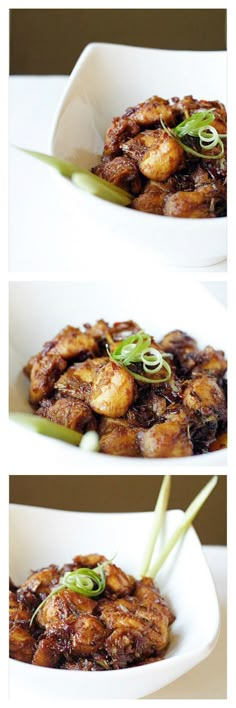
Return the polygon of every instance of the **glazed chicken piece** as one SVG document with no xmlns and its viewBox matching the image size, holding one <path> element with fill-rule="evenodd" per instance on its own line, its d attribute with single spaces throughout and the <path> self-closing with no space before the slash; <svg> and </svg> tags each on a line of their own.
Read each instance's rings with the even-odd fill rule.
<svg viewBox="0 0 236 708">
<path fill-rule="evenodd" d="M 104 596 L 114 598 L 131 594 L 135 586 L 135 581 L 133 577 L 128 575 L 122 570 L 114 564 L 109 562 L 104 556 L 100 556 L 96 554 L 92 554 L 87 556 L 76 556 L 73 560 L 77 567 L 83 567 L 94 568 L 99 564 L 107 562 L 107 564 L 103 567 L 106 578 L 106 586 Z"/>
<path fill-rule="evenodd" d="M 42 666 L 50 668 L 54 668 L 57 667 L 60 660 L 64 654 L 68 652 L 70 645 L 70 639 L 69 628 L 65 623 L 61 623 L 61 625 L 56 627 L 56 629 L 49 629 L 40 640 L 34 653 L 32 661 L 32 665 Z"/>
<path fill-rule="evenodd" d="M 225 199 L 220 186 L 218 191 L 216 184 L 202 185 L 194 190 L 196 191 L 179 191 L 167 197 L 165 202 L 163 211 L 164 215 L 168 216 L 184 218 L 213 218 L 218 207 L 218 205 L 221 206 Z"/>
<path fill-rule="evenodd" d="M 141 454 L 145 457 L 155 458 L 180 457 L 191 456 L 193 453 L 193 446 L 188 431 L 188 419 L 184 412 L 181 412 L 170 416 L 165 422 L 155 424 L 150 428 L 139 433 L 138 435 L 140 443 Z"/>
<path fill-rule="evenodd" d="M 154 650 L 158 652 L 162 650 L 167 646 L 168 640 L 168 618 L 162 613 L 160 609 L 153 613 L 144 608 L 140 608 L 134 613 L 120 610 L 116 607 L 112 607 L 113 602 L 109 607 L 104 608 L 100 616 L 101 620 L 109 630 L 113 630 L 125 628 L 127 630 L 134 630 L 143 635 L 147 635 L 151 642 Z"/>
<path fill-rule="evenodd" d="M 59 579 L 59 572 L 58 567 L 53 564 L 49 566 L 33 573 L 29 577 L 20 587 L 17 592 L 17 599 L 28 607 L 35 607 L 35 598 L 38 605 L 37 598 L 41 601 L 45 598 L 58 583 Z"/>
<path fill-rule="evenodd" d="M 215 119 L 211 125 L 217 129 L 220 134 L 225 134 L 227 131 L 227 127 L 226 123 L 227 119 L 225 106 L 221 102 L 217 101 L 198 100 L 193 98 L 194 97 L 190 95 L 185 97 L 182 99 L 177 98 L 171 99 L 174 101 L 175 105 L 178 110 L 183 112 L 185 118 L 187 118 L 197 111 L 213 109 L 212 110 L 213 113 L 214 111 Z"/>
<path fill-rule="evenodd" d="M 95 339 L 87 334 L 82 332 L 77 328 L 71 326 L 67 326 L 51 341 L 46 343 L 40 353 L 30 359 L 24 370 L 24 371 L 30 378 L 30 401 L 33 403 L 38 403 L 52 392 L 54 384 L 61 374 L 66 369 L 68 360 L 75 359 L 83 360 L 97 353 L 97 344 Z"/>
<path fill-rule="evenodd" d="M 55 629 L 48 629 L 43 637 L 40 641 L 34 654 L 32 664 L 53 667 L 57 666 L 59 661 L 63 654 L 75 657 L 91 656 L 104 646 L 104 642 L 107 634 L 106 630 L 98 618 L 88 614 L 80 614 L 77 618 L 72 615 L 62 622 L 60 626 Z"/>
<path fill-rule="evenodd" d="M 206 375 L 203 375 L 195 378 L 192 380 L 186 383 L 183 394 L 183 404 L 192 412 L 203 417 L 212 415 L 217 417 L 218 420 L 222 419 L 226 419 L 226 404 L 224 394 L 222 390 L 214 378 Z"/>
<path fill-rule="evenodd" d="M 164 182 L 180 167 L 183 162 L 184 150 L 177 142 L 162 129 L 155 130 L 147 130 L 140 133 L 136 136 L 122 145 L 123 152 L 136 161 L 140 171 L 148 179 L 160 182 Z"/>
<path fill-rule="evenodd" d="M 118 365 L 113 361 L 110 360 L 99 369 L 96 379 L 93 383 L 90 398 L 90 405 L 93 411 L 97 413 L 108 417 L 119 418 L 125 415 L 129 407 L 133 402 L 135 394 L 135 384 L 134 379 L 128 370 Z"/>
<path fill-rule="evenodd" d="M 215 350 L 212 346 L 207 346 L 201 351 L 196 355 L 195 365 L 192 371 L 192 377 L 197 376 L 204 373 L 208 374 L 217 378 L 222 378 L 226 372 L 227 366 L 227 362 L 225 358 L 224 352 L 220 350 Z"/>
<path fill-rule="evenodd" d="M 9 592 L 9 614 L 10 626 L 14 623 L 27 624 L 30 620 L 31 616 L 31 612 L 29 608 L 27 608 L 22 602 L 18 601 L 17 596 L 15 592 Z"/>
<path fill-rule="evenodd" d="M 130 117 L 115 117 L 106 132 L 104 144 L 104 150 L 103 155 L 106 160 L 107 157 L 114 158 L 120 155 L 121 153 L 120 145 L 126 140 L 136 135 L 140 130 L 140 125 L 134 120 L 128 118 Z M 94 171 L 94 167 L 92 171 Z"/>
<path fill-rule="evenodd" d="M 35 641 L 29 630 L 17 622 L 13 624 L 10 630 L 9 639 L 10 653 L 10 657 L 17 660 L 22 662 L 31 663 L 35 648 Z"/>
<path fill-rule="evenodd" d="M 136 585 L 136 589 L 134 594 L 134 598 L 137 599 L 140 604 L 148 610 L 154 610 L 156 607 L 161 610 L 163 614 L 165 614 L 168 619 L 168 623 L 170 624 L 174 621 L 175 617 L 169 606 L 161 595 L 152 578 L 147 577 L 143 577 L 141 581 L 137 581 Z"/>
<path fill-rule="evenodd" d="M 148 126 L 160 123 L 161 118 L 168 126 L 174 126 L 179 120 L 181 115 L 177 106 L 175 105 L 171 105 L 168 100 L 167 100 L 155 95 L 152 97 L 132 108 L 128 108 L 125 112 L 124 116 L 127 116 L 136 122 L 141 126 Z"/>
<path fill-rule="evenodd" d="M 170 194 L 166 183 L 156 182 L 149 181 L 145 187 L 142 193 L 132 201 L 131 206 L 132 209 L 143 211 L 150 213 L 162 215 L 165 201 L 167 194 Z"/>
<path fill-rule="evenodd" d="M 140 193 L 142 188 L 142 183 L 138 168 L 135 161 L 125 156 L 119 156 L 109 161 L 104 160 L 92 170 L 94 174 L 114 184 L 122 189 L 126 190 L 132 194 L 136 195 Z"/>
<path fill-rule="evenodd" d="M 96 429 L 96 421 L 89 406 L 82 401 L 67 397 L 65 398 L 61 398 L 55 401 L 45 400 L 39 408 L 37 412 L 38 416 L 46 418 L 51 421 L 82 433 Z"/>
<path fill-rule="evenodd" d="M 129 424 L 128 420 L 108 418 L 106 420 L 102 420 L 99 430 L 100 440 L 100 451 L 106 454 L 135 457 L 140 455 L 139 443 L 137 434 L 140 430 L 140 427 L 134 427 Z"/>
<path fill-rule="evenodd" d="M 196 341 L 186 333 L 180 330 L 175 330 L 166 334 L 161 341 L 160 344 L 164 351 L 172 353 L 180 366 L 182 371 L 187 373 L 191 371 L 195 364 L 195 356 L 198 351 Z"/>
<path fill-rule="evenodd" d="M 108 357 L 101 357 L 88 360 L 80 363 L 76 363 L 70 366 L 67 370 L 57 381 L 54 386 L 54 389 L 60 396 L 79 399 L 89 404 L 92 384 L 95 380 L 98 372 L 102 365 L 108 362 Z"/>
<path fill-rule="evenodd" d="M 47 629 L 56 625 L 60 625 L 62 621 L 73 615 L 77 616 L 82 613 L 87 614 L 92 614 L 95 608 L 97 603 L 92 599 L 79 594 L 67 588 L 63 588 L 57 593 L 51 596 L 47 601 L 40 609 L 37 615 L 37 623 L 41 626 Z"/>
</svg>

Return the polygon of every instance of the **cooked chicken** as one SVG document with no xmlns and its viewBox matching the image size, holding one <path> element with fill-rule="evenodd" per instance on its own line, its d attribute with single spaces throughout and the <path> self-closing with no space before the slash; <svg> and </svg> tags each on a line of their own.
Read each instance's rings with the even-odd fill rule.
<svg viewBox="0 0 236 708">
<path fill-rule="evenodd" d="M 125 156 L 119 156 L 107 162 L 102 162 L 94 169 L 94 173 L 100 177 L 118 186 L 119 187 L 128 191 L 135 195 L 140 194 L 142 187 L 142 183 L 137 164 L 131 159 Z"/>
<path fill-rule="evenodd" d="M 138 163 L 139 169 L 142 174 L 149 179 L 164 183 L 180 166 L 183 160 L 184 151 L 182 147 L 170 136 L 163 129 L 153 130 L 148 130 L 144 131 L 125 143 L 122 147 L 123 152 Z"/>
<path fill-rule="evenodd" d="M 163 423 L 155 424 L 149 429 L 139 433 L 140 446 L 141 452 L 144 457 L 166 458 L 167 457 L 180 457 L 191 456 L 193 453 L 193 446 L 188 431 L 188 418 L 182 413 L 173 418 L 171 417 Z"/>
<path fill-rule="evenodd" d="M 211 186 L 203 186 L 198 188 L 194 191 L 187 192 L 181 191 L 172 194 L 166 198 L 163 211 L 164 215 L 185 218 L 207 218 L 215 216 L 215 210 L 219 201 L 222 202 L 222 196 L 216 192 L 218 191 L 213 192 Z"/>
<path fill-rule="evenodd" d="M 37 412 L 37 415 L 44 417 L 51 421 L 65 426 L 79 432 L 85 432 L 88 430 L 92 430 L 96 429 L 96 422 L 89 406 L 82 401 L 67 397 L 58 400 L 49 402 L 47 401 L 41 405 Z"/>
<path fill-rule="evenodd" d="M 53 565 L 36 572 L 19 588 L 17 593 L 10 592 L 10 656 L 15 659 L 43 667 L 90 671 L 113 670 L 143 663 L 150 659 L 157 660 L 161 659 L 170 639 L 169 626 L 174 619 L 173 613 L 161 596 L 152 579 L 146 578 L 138 582 L 131 576 L 99 554 L 77 555 L 72 563 L 66 564 L 60 571 Z M 94 600 L 64 586 L 58 588 L 64 569 L 87 568 L 95 568 L 103 563 L 106 580 L 105 588 L 99 597 Z M 29 609 L 26 591 L 35 593 L 37 613 L 32 605 Z M 57 579 L 57 591 L 49 595 L 50 590 L 54 591 Z"/>
<path fill-rule="evenodd" d="M 135 427 L 129 424 L 128 420 L 120 419 L 107 418 L 102 421 L 99 431 L 100 435 L 100 451 L 106 454 L 118 455 L 122 456 L 135 457 L 140 455 L 139 441 L 137 435 L 141 428 Z"/>
<path fill-rule="evenodd" d="M 63 588 L 60 592 L 53 594 L 37 613 L 37 621 L 40 626 L 47 628 L 49 628 L 61 623 L 65 619 L 72 615 L 79 615 L 81 612 L 87 614 L 92 614 L 97 603 L 92 599 L 84 596 L 67 588 Z"/>
<path fill-rule="evenodd" d="M 17 660 L 22 662 L 31 663 L 34 654 L 35 646 L 35 641 L 29 630 L 20 624 L 16 623 L 11 627 L 9 635 L 9 643 L 10 657 Z"/>
<path fill-rule="evenodd" d="M 215 349 L 209 345 L 199 351 L 195 339 L 179 329 L 168 332 L 158 343 L 152 335 L 145 335 L 151 349 L 161 355 L 170 368 L 169 378 L 165 382 L 166 370 L 163 365 L 158 378 L 150 372 L 151 382 L 147 376 L 142 360 L 132 362 L 133 348 L 141 341 L 144 334 L 139 325 L 132 320 L 116 322 L 111 326 L 102 319 L 92 325 L 84 324 L 89 351 L 83 350 L 82 361 L 77 361 L 78 344 L 84 333 L 75 329 L 74 339 L 77 343 L 71 361 L 53 353 L 58 345 L 56 340 L 50 343 L 51 351 L 33 357 L 27 367 L 31 382 L 30 399 L 34 390 L 35 399 L 33 406 L 36 414 L 82 433 L 95 429 L 99 436 L 99 453 L 131 457 L 183 457 L 208 451 L 218 436 L 226 431 L 226 382 L 225 375 L 227 363 L 223 351 Z M 72 345 L 70 337 L 74 328 L 70 327 L 63 331 L 67 336 L 58 335 L 62 353 L 72 356 Z M 126 354 L 127 341 L 131 363 L 117 360 L 117 350 Z M 46 362 L 51 362 L 46 376 Z M 35 599 L 29 593 L 29 603 Z M 61 361 L 62 373 L 57 367 Z M 129 339 L 135 335 L 135 340 Z"/>
<path fill-rule="evenodd" d="M 119 366 L 113 361 L 109 361 L 100 368 L 95 381 L 92 386 L 90 401 L 91 408 L 97 413 L 110 417 L 118 418 L 124 416 L 134 399 L 135 391 L 135 383 L 131 374 L 125 369 Z"/>
<path fill-rule="evenodd" d="M 226 178 L 227 174 L 226 151 L 226 137 L 227 131 L 225 106 L 218 101 L 197 100 L 190 95 L 182 99 L 175 97 L 169 100 L 154 96 L 135 106 L 127 108 L 122 116 L 114 118 L 106 133 L 103 156 L 100 164 L 92 168 L 92 172 L 125 189 L 135 197 L 129 206 L 132 209 L 170 217 L 193 218 L 211 218 L 226 215 Z M 191 132 L 179 139 L 171 130 L 197 112 L 209 110 L 213 115 L 209 116 L 210 125 L 218 131 L 221 142 L 214 146 L 209 153 L 202 147 L 198 136 L 193 137 Z M 219 155 L 221 151 L 221 157 L 210 159 L 211 155 Z M 158 189 L 160 182 L 165 190 Z M 223 156 L 221 150 L 223 144 Z"/>
<path fill-rule="evenodd" d="M 67 364 L 67 360 L 74 359 L 82 361 L 89 356 L 93 356 L 97 351 L 97 344 L 95 339 L 87 334 L 83 333 L 77 328 L 70 326 L 66 326 L 51 342 L 46 342 L 41 352 L 36 356 L 31 358 L 24 370 L 26 374 L 30 376 L 31 383 L 30 390 L 30 399 L 32 403 L 37 403 L 52 391 L 54 384 L 61 374 L 66 368 Z"/>
<path fill-rule="evenodd" d="M 214 378 L 205 375 L 194 378 L 192 381 L 188 382 L 184 389 L 183 398 L 184 405 L 190 410 L 195 412 L 199 415 L 203 416 L 216 415 L 219 419 L 226 418 L 226 408 L 224 395 L 222 390 Z"/>
</svg>

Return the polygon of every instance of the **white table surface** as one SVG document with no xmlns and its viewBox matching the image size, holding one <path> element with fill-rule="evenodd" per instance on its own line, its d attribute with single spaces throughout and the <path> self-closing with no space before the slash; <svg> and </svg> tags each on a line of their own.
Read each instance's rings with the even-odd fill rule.
<svg viewBox="0 0 236 708">
<path fill-rule="evenodd" d="M 227 549 L 223 546 L 205 546 L 204 550 L 208 564 L 214 580 L 219 603 L 221 618 L 221 626 L 219 638 L 215 648 L 209 657 L 196 667 L 186 674 L 165 688 L 144 698 L 148 699 L 227 699 L 227 670 L 226 666 L 227 630 L 227 622 L 226 618 L 227 608 Z"/>
<path fill-rule="evenodd" d="M 88 233 L 88 224 L 81 219 L 80 230 L 67 212 L 64 204 L 60 202 L 49 171 L 43 165 L 25 155 L 10 146 L 9 171 L 9 196 L 10 200 L 9 221 L 9 271 L 14 272 L 49 272 L 74 273 L 84 280 L 93 279 L 98 276 L 98 263 L 100 279 L 108 279 L 108 267 L 105 254 L 110 251 L 110 234 L 92 220 L 94 215 L 90 214 L 89 239 L 83 238 L 83 246 L 81 250 L 82 264 L 73 258 L 74 244 L 78 244 L 81 233 Z M 15 145 L 49 153 L 49 138 L 54 115 L 67 80 L 66 76 L 20 77 L 12 76 L 9 83 L 9 141 L 11 146 Z M 134 261 L 134 250 L 132 245 L 127 242 L 124 255 L 124 248 L 116 249 L 114 269 L 117 278 L 130 277 L 130 263 Z M 158 264 L 150 258 L 150 254 L 144 248 L 135 247 L 135 261 L 142 263 L 143 270 L 157 276 Z M 225 261 L 214 266 L 199 269 L 201 274 L 226 272 L 227 266 Z M 59 236 L 59 242 L 66 242 L 63 254 L 47 247 L 50 238 Z"/>
</svg>

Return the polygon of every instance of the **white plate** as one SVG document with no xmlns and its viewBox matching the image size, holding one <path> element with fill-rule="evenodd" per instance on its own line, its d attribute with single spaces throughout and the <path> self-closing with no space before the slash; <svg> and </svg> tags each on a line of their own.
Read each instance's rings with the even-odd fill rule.
<svg viewBox="0 0 236 708">
<path fill-rule="evenodd" d="M 55 334 L 67 324 L 78 326 L 85 322 L 93 323 L 101 317 L 111 323 L 118 320 L 134 319 L 147 331 L 158 339 L 173 329 L 181 329 L 196 338 L 200 349 L 210 344 L 217 349 L 226 350 L 226 311 L 203 286 L 185 278 L 181 281 L 178 275 L 160 278 L 146 287 L 133 275 L 129 285 L 114 280 L 112 284 L 90 283 L 47 283 L 34 282 L 10 284 L 10 410 L 15 411 L 31 411 L 28 401 L 29 382 L 21 370 L 30 357 L 41 349 L 44 342 L 52 339 Z M 68 473 L 85 471 L 92 467 L 94 472 L 150 472 L 161 468 L 179 465 L 183 467 L 214 465 L 226 465 L 226 450 L 190 457 L 162 459 L 128 458 L 84 452 L 78 448 L 63 442 L 41 436 L 15 423 L 11 423 L 9 452 L 13 471 L 31 471 L 33 461 L 34 471 L 39 470 L 47 473 L 50 469 Z"/>
<path fill-rule="evenodd" d="M 68 699 L 99 698 L 139 698 L 162 688 L 194 667 L 211 652 L 216 642 L 219 630 L 219 609 L 213 582 L 196 533 L 192 527 L 183 540 L 173 552 L 158 575 L 158 586 L 170 604 L 176 616 L 171 632 L 171 641 L 164 660 L 153 664 L 116 671 L 94 673 L 66 671 L 37 667 L 10 659 L 10 698 L 23 696 L 38 698 Z M 141 561 L 152 520 L 152 512 L 125 514 L 100 514 L 69 512 L 17 505 L 12 505 L 10 509 L 10 574 L 16 584 L 22 583 L 31 570 L 46 566 L 52 562 L 60 565 L 70 561 L 77 553 L 99 552 L 111 558 L 117 552 L 116 563 L 126 571 L 138 577 Z M 176 510 L 167 513 L 166 527 L 161 541 L 169 537 L 181 520 L 183 512 Z M 156 554 L 160 547 L 157 543 Z"/>
<path fill-rule="evenodd" d="M 71 74 L 55 117 L 50 144 L 50 151 L 58 157 L 69 160 L 89 169 L 98 162 L 98 156 L 102 154 L 105 133 L 113 117 L 121 115 L 127 107 L 135 105 L 155 94 L 167 98 L 191 94 L 197 99 L 220 100 L 226 104 L 226 52 L 206 52 L 158 50 L 102 43 L 88 45 L 82 53 Z M 187 219 L 173 218 L 138 212 L 106 202 L 75 187 L 68 181 L 54 172 L 54 184 L 69 210 L 77 219 L 79 227 L 81 220 L 81 209 L 89 215 L 92 209 L 96 219 L 117 234 L 147 248 L 167 265 L 182 266 L 204 266 L 217 263 L 226 257 L 226 218 L 206 219 Z"/>
</svg>

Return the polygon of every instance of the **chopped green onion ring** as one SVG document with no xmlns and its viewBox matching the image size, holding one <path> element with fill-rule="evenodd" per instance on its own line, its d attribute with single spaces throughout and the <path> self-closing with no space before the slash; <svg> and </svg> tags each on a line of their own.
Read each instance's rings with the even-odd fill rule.
<svg viewBox="0 0 236 708">
<path fill-rule="evenodd" d="M 121 341 L 113 352 L 111 353 L 107 344 L 107 351 L 110 358 L 117 363 L 127 368 L 133 377 L 137 380 L 146 383 L 158 384 L 168 381 L 171 377 L 171 367 L 165 358 L 171 356 L 169 353 L 161 352 L 156 348 L 151 346 L 151 336 L 142 331 L 141 331 Z M 158 379 L 148 377 L 136 372 L 129 368 L 131 364 L 141 363 L 145 374 L 153 375 L 158 373 L 163 369 L 167 372 L 165 376 Z"/>
<path fill-rule="evenodd" d="M 169 136 L 174 138 L 185 151 L 195 156 L 205 159 L 219 159 L 223 157 L 224 153 L 224 145 L 221 139 L 227 137 L 225 134 L 220 135 L 214 126 L 211 125 L 215 117 L 213 112 L 210 109 L 206 111 L 199 111 L 194 113 L 188 118 L 174 128 L 168 128 L 161 117 L 160 121 L 163 129 Z M 218 146 L 219 146 L 220 150 L 217 154 L 210 154 L 201 153 L 182 142 L 181 138 L 182 138 L 188 135 L 199 139 L 200 147 L 205 150 L 211 150 Z"/>
</svg>

